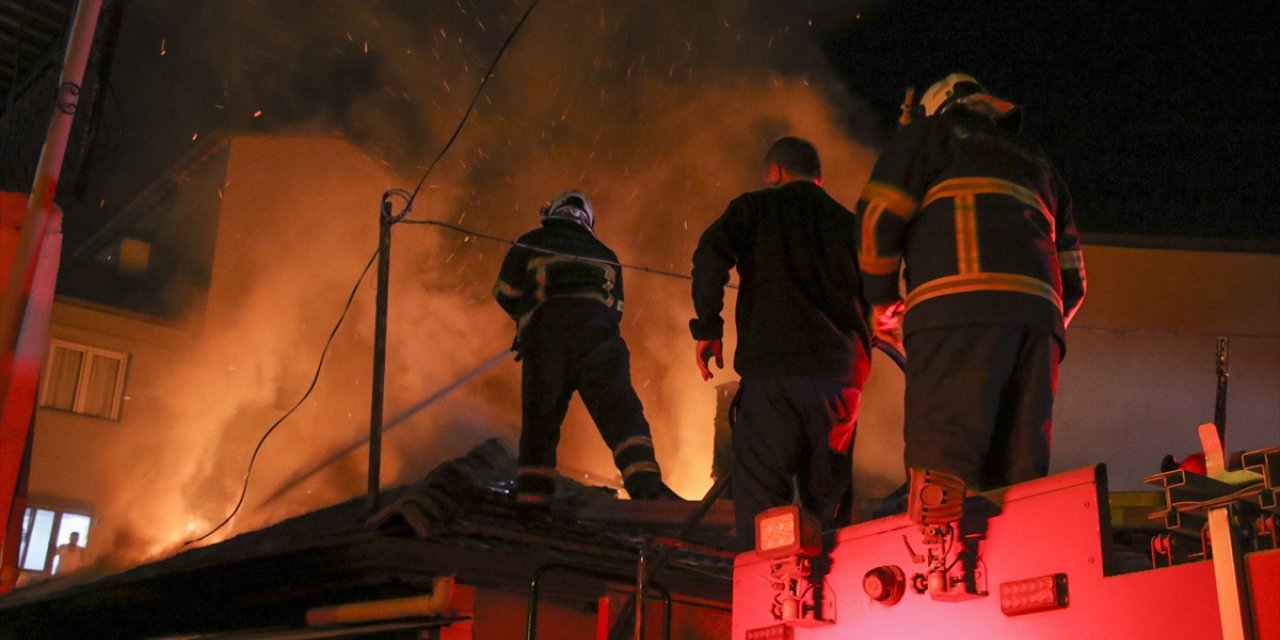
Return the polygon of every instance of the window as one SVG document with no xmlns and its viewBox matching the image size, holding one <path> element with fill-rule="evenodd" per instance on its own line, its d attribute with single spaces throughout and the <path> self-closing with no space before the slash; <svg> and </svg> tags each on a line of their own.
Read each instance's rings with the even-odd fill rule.
<svg viewBox="0 0 1280 640">
<path fill-rule="evenodd" d="M 150 242 L 136 238 L 128 237 L 122 237 L 113 241 L 97 253 L 94 258 L 99 263 L 115 267 L 118 273 L 125 277 L 137 279 L 145 278 L 149 266 L 152 246 Z"/>
<path fill-rule="evenodd" d="M 76 344 L 55 339 L 51 341 L 49 357 L 45 367 L 42 386 L 42 406 L 113 420 L 118 418 L 123 390 L 127 355 L 120 353 Z"/>
<path fill-rule="evenodd" d="M 21 542 L 19 552 L 19 565 L 23 571 L 51 574 L 56 570 L 55 559 L 57 546 L 68 543 L 72 533 L 79 533 L 78 546 L 87 547 L 89 530 L 92 522 L 90 515 L 76 512 L 35 507 L 29 507 L 24 513 Z"/>
</svg>

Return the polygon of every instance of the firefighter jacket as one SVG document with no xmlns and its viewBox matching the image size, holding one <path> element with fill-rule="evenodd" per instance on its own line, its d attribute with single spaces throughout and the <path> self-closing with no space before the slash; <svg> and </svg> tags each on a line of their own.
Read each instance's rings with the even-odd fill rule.
<svg viewBox="0 0 1280 640">
<path fill-rule="evenodd" d="M 689 322 L 694 340 L 721 340 L 724 288 L 732 268 L 738 269 L 739 289 L 736 308 L 737 344 L 733 366 L 743 378 L 783 375 L 813 375 L 852 380 L 861 386 L 869 369 L 869 335 L 866 305 L 859 282 L 857 262 L 858 219 L 815 183 L 799 180 L 777 187 L 743 194 L 731 202 L 724 213 L 703 234 L 693 256 L 692 298 L 697 317 Z"/>
<path fill-rule="evenodd" d="M 899 265 L 905 260 L 905 334 L 920 329 L 979 323 L 1023 324 L 1046 328 L 1062 341 L 1066 325 L 1078 309 L 1085 294 L 1085 275 L 1079 239 L 1073 218 L 1069 193 L 1059 174 L 1039 147 L 999 127 L 991 118 L 961 109 L 916 121 L 897 132 L 880 155 L 856 208 L 862 217 L 861 269 L 867 298 L 872 304 L 887 304 L 900 300 Z"/>
<path fill-rule="evenodd" d="M 517 349 L 520 335 L 538 310 L 547 302 L 558 299 L 583 299 L 599 301 L 607 318 L 616 324 L 621 320 L 623 308 L 623 279 L 616 254 L 594 236 L 591 232 L 573 221 L 545 218 L 542 226 L 520 237 L 504 259 L 493 293 L 498 303 L 517 323 Z"/>
</svg>

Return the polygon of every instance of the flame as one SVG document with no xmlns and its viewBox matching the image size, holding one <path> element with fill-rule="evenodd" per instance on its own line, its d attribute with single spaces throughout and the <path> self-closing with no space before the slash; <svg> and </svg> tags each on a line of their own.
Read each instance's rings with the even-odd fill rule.
<svg viewBox="0 0 1280 640">
<path fill-rule="evenodd" d="M 234 138 L 226 180 L 216 192 L 222 209 L 218 243 L 239 257 L 217 262 L 199 341 L 173 354 L 150 397 L 163 408 L 147 421 L 130 420 L 103 461 L 115 470 L 98 514 L 118 567 L 161 557 L 222 521 L 237 504 L 250 454 L 262 432 L 302 395 L 346 295 L 376 244 L 376 196 L 389 187 L 415 183 L 429 154 L 448 138 L 498 41 L 510 27 L 511 15 L 416 17 L 444 25 L 415 32 L 390 20 L 353 21 L 333 13 L 302 15 L 298 31 L 356 48 L 337 49 L 370 65 L 376 81 L 352 94 L 339 111 L 288 127 L 338 127 L 365 149 L 334 152 L 328 142 L 305 138 Z M 541 7 L 502 63 L 463 134 L 421 192 L 413 213 L 512 238 L 538 224 L 538 208 L 554 193 L 576 186 L 596 205 L 598 235 L 626 261 L 684 273 L 700 234 L 738 193 L 759 187 L 759 161 L 771 140 L 789 133 L 812 139 L 822 155 L 826 189 L 851 206 L 874 162 L 873 152 L 852 140 L 844 127 L 861 107 L 832 98 L 834 82 L 817 66 L 804 75 L 773 71 L 788 48 L 805 61 L 814 55 L 798 28 L 753 17 L 735 3 L 662 7 L 599 3 L 588 9 L 567 2 Z M 392 416 L 510 343 L 513 327 L 488 296 L 506 247 L 430 227 L 401 225 L 395 230 L 385 415 Z M 372 285 L 363 285 L 311 397 L 262 446 L 241 512 L 209 543 L 359 494 L 365 487 L 364 450 L 348 457 L 280 502 L 264 506 L 261 499 L 293 473 L 367 434 L 373 310 Z M 668 483 L 684 497 L 698 498 L 709 488 L 716 384 L 735 377 L 729 369 L 707 384 L 698 377 L 687 322 L 692 312 L 688 282 L 627 271 L 623 333 L 632 352 L 632 376 L 652 427 L 658 458 Z M 408 481 L 492 436 L 515 444 L 519 431 L 519 366 L 504 363 L 385 438 L 383 485 Z M 616 480 L 618 473 L 590 418 L 576 401 L 564 427 L 559 459 L 561 466 Z M 261 71 L 251 50 L 210 46 L 230 56 L 226 86 L 241 87 Z M 235 33 L 287 28 L 262 16 L 245 15 Z M 290 118 L 283 93 L 248 108 Z M 202 45 L 240 36 L 214 33 Z M 732 319 L 734 295 L 728 292 L 725 319 Z M 323 73 L 324 59 L 304 59 Z M 652 12 L 679 12 L 659 20 Z"/>
</svg>

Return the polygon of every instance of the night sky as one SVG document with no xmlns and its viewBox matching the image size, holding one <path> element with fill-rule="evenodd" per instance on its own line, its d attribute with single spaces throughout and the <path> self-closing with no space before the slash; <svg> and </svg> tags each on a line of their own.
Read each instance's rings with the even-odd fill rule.
<svg viewBox="0 0 1280 640">
<path fill-rule="evenodd" d="M 1280 10 L 1274 2 L 1248 0 L 1225 3 L 1123 0 L 1104 2 L 1063 2 L 1056 0 L 1025 0 L 1017 2 L 969 2 L 915 0 L 908 2 L 874 2 L 853 23 L 827 39 L 824 49 L 850 87 L 887 117 L 895 117 L 905 86 L 914 85 L 920 91 L 950 71 L 966 71 L 985 83 L 991 92 L 1024 106 L 1025 134 L 1043 146 L 1063 173 L 1074 195 L 1077 222 L 1084 232 L 1280 240 L 1279 188 L 1275 174 L 1280 158 L 1280 127 L 1276 120 L 1280 83 L 1273 66 L 1279 59 L 1275 26 L 1280 23 Z"/>
<path fill-rule="evenodd" d="M 839 102 L 849 102 L 849 135 L 877 147 L 891 135 L 905 86 L 924 87 L 953 70 L 974 74 L 995 94 L 1024 106 L 1025 135 L 1045 147 L 1073 190 L 1077 223 L 1083 232 L 1280 242 L 1280 188 L 1274 175 L 1280 157 L 1276 102 L 1280 99 L 1280 77 L 1270 68 L 1280 57 L 1273 27 L 1280 17 L 1274 1 L 1244 0 L 1221 4 L 1175 0 L 964 2 L 933 0 L 794 1 L 757 0 L 724 12 L 751 17 L 715 34 L 781 50 L 770 34 L 788 34 L 787 54 L 763 56 L 772 71 L 795 76 L 829 77 L 832 67 L 843 84 L 828 92 Z M 397 52 L 431 45 L 438 73 L 469 89 L 527 3 L 514 1 L 425 4 L 402 0 L 314 5 L 288 0 L 266 2 L 134 3 L 128 11 L 113 78 L 117 96 L 148 96 L 114 118 L 135 128 L 145 124 L 146 150 L 126 150 L 128 171 L 101 173 L 101 185 L 69 220 L 68 238 L 74 243 L 113 214 L 96 203 L 118 201 L 168 166 L 194 144 L 192 132 L 262 130 L 283 133 L 305 126 L 330 126 L 399 168 L 421 166 L 439 150 L 438 126 L 426 127 L 421 114 L 443 109 L 443 121 L 459 117 L 465 91 L 441 96 L 437 83 L 398 81 L 405 66 L 425 59 Z M 682 51 L 696 26 L 635 18 L 626 30 L 659 50 Z M 616 13 L 619 7 L 571 0 L 543 0 L 529 24 L 554 20 L 566 1 L 571 11 Z M 509 56 L 523 56 L 540 44 L 517 38 Z M 437 37 L 442 24 L 465 36 L 465 45 Z M 477 29 L 471 13 L 488 18 L 492 28 Z M 814 54 L 793 54 L 805 38 Z M 502 117 L 502 104 L 478 117 Z M 167 47 L 163 73 L 153 61 Z M 574 46 L 572 33 L 564 33 L 560 46 Z M 137 135 L 125 130 L 122 151 Z M 386 45 L 398 37 L 405 43 L 401 50 Z M 635 47 L 624 38 L 614 48 Z M 702 38 L 700 52 L 715 45 Z M 248 116 L 264 108 L 269 117 Z"/>
</svg>

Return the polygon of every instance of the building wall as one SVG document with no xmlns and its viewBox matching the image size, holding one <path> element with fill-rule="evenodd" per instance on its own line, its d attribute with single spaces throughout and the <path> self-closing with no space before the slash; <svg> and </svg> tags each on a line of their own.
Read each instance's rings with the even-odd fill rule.
<svg viewBox="0 0 1280 640">
<path fill-rule="evenodd" d="M 139 504 L 158 494 L 177 494 L 180 500 L 208 500 L 209 518 L 225 516 L 225 493 L 239 489 L 238 482 L 211 481 L 201 465 L 223 460 L 231 478 L 241 478 L 254 441 L 282 412 L 281 402 L 296 400 L 302 393 L 346 291 L 315 302 L 316 308 L 297 312 L 297 300 L 309 297 L 304 284 L 339 277 L 347 289 L 376 244 L 377 196 L 392 183 L 376 162 L 348 143 L 333 137 L 232 136 L 227 163 L 199 163 L 191 170 L 175 169 L 182 177 L 166 197 L 131 223 L 146 226 L 157 255 L 197 252 L 196 260 L 213 261 L 201 295 L 185 296 L 191 303 L 182 318 L 171 322 L 66 297 L 58 298 L 51 317 L 50 338 L 128 354 L 126 377 L 118 421 L 47 408 L 38 408 L 28 493 L 33 505 L 92 513 L 99 533 L 113 528 L 123 515 L 162 528 L 153 510 L 177 511 L 172 503 L 157 498 L 156 505 Z M 247 293 L 264 277 L 278 277 L 282 265 L 294 268 L 273 301 L 279 326 L 264 334 L 238 323 Z M 359 242 L 359 264 L 334 263 L 332 274 L 316 267 L 324 258 L 296 259 L 300 252 L 336 253 L 352 236 L 326 215 L 334 211 L 363 214 L 360 224 L 369 230 L 367 242 Z M 265 374 L 252 359 L 283 360 L 277 351 L 289 351 L 290 368 Z M 343 406 L 340 414 L 368 421 L 367 385 L 356 413 Z M 251 388 L 267 399 L 254 404 L 227 390 Z M 350 374 L 363 380 L 368 376 L 367 352 L 360 350 L 361 366 Z M 87 559 L 105 552 L 90 534 Z M 337 412 L 334 403 L 322 400 L 310 410 Z M 115 232 L 129 237 L 132 224 L 126 219 Z M 279 349 L 263 350 L 264 338 L 280 344 Z M 193 280 L 189 273 L 170 273 L 171 279 Z M 184 221 L 155 225 L 155 217 Z M 221 441 L 224 431 L 245 436 Z M 341 365 L 346 354 L 329 354 Z M 277 464 L 277 475 L 292 469 Z"/>
<path fill-rule="evenodd" d="M 51 314 L 50 337 L 128 354 L 124 395 L 118 421 L 42 407 L 37 410 L 35 438 L 29 494 L 56 497 L 92 504 L 97 497 L 100 474 L 110 473 L 110 468 L 100 468 L 93 453 L 102 448 L 124 424 L 146 423 L 154 417 L 155 400 L 148 382 L 164 377 L 171 371 L 167 364 L 191 342 L 192 336 L 176 326 L 165 324 L 140 316 L 128 316 L 107 308 L 87 305 L 74 300 L 59 298 Z"/>
<path fill-rule="evenodd" d="M 1166 453 L 1179 458 L 1201 450 L 1195 430 L 1200 423 L 1213 421 L 1216 389 L 1215 360 L 1217 335 L 1231 337 L 1227 446 L 1231 450 L 1252 450 L 1280 444 L 1280 255 L 1126 248 L 1094 245 L 1085 246 L 1088 292 L 1083 306 L 1069 330 L 1066 357 L 1060 369 L 1054 424 L 1051 473 L 1103 462 L 1107 464 L 1112 490 L 1147 490 L 1142 478 L 1155 473 Z M 902 483 L 902 373 L 877 354 L 866 392 L 855 450 L 855 483 L 860 498 L 882 497 Z"/>
<path fill-rule="evenodd" d="M 1222 335 L 1230 337 L 1230 374 L 1227 409 L 1227 449 L 1249 451 L 1280 444 L 1280 255 L 1094 247 L 1085 248 L 1089 287 L 1085 304 L 1068 333 L 1068 353 L 1060 371 L 1052 466 L 1055 472 L 1105 461 L 1112 489 L 1144 490 L 1143 477 L 1158 472 L 1161 459 L 1168 453 L 1180 458 L 1201 450 L 1195 430 L 1199 424 L 1213 421 L 1216 392 L 1216 337 Z"/>
</svg>

